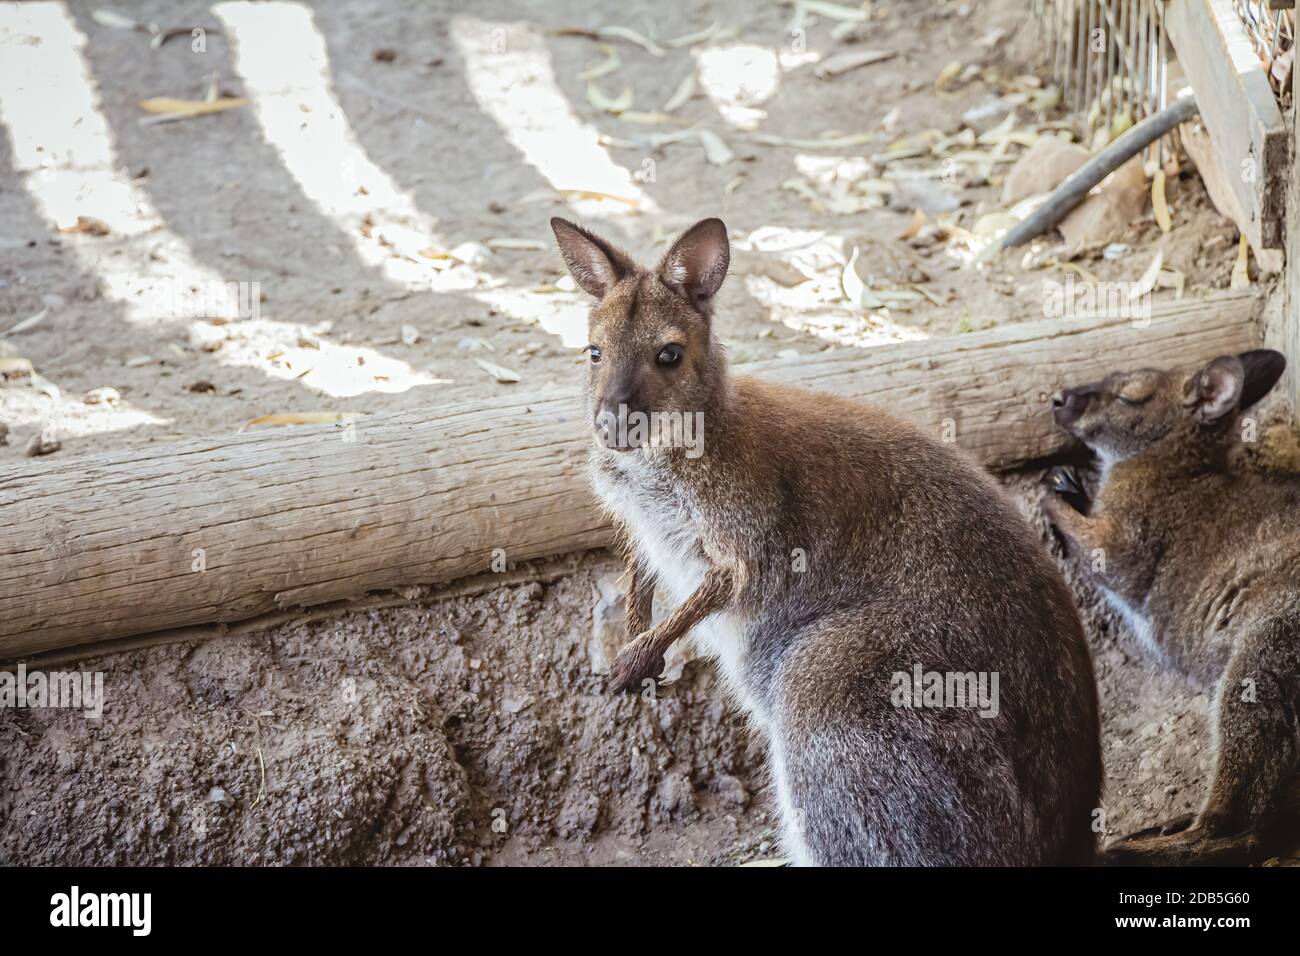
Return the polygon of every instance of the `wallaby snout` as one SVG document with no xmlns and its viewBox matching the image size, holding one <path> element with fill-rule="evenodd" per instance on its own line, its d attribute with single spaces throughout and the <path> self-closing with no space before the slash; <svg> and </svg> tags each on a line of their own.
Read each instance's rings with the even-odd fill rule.
<svg viewBox="0 0 1300 956">
<path fill-rule="evenodd" d="M 1056 424 L 1068 431 L 1088 407 L 1093 398 L 1098 392 L 1097 385 L 1089 385 L 1058 391 L 1052 396 L 1053 414 Z"/>
</svg>

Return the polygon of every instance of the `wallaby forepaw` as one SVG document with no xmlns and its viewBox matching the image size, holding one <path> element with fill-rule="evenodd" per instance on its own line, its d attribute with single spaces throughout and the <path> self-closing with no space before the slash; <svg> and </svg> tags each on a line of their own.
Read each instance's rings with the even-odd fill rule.
<svg viewBox="0 0 1300 956">
<path fill-rule="evenodd" d="M 1058 466 L 1050 471 L 1048 478 L 1048 484 L 1053 492 L 1063 495 L 1084 495 L 1083 489 L 1073 468 L 1065 466 Z"/>
<path fill-rule="evenodd" d="M 618 693 L 633 689 L 639 688 L 643 680 L 657 678 L 665 670 L 665 662 L 663 654 L 655 650 L 651 641 L 647 640 L 648 632 L 623 648 L 612 663 L 610 673 L 610 688 L 612 693 Z"/>
</svg>

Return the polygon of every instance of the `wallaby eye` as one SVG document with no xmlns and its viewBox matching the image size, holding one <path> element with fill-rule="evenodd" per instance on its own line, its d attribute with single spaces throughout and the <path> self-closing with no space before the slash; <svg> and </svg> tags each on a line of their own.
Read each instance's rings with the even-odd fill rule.
<svg viewBox="0 0 1300 956">
<path fill-rule="evenodd" d="M 602 351 L 599 346 L 592 344 L 586 347 L 586 349 L 589 353 L 592 364 L 597 364 L 601 361 L 602 355 Z"/>
<path fill-rule="evenodd" d="M 660 349 L 657 356 L 657 361 L 660 365 L 667 366 L 672 366 L 678 363 L 682 354 L 682 347 L 675 344 L 669 344 Z"/>
</svg>

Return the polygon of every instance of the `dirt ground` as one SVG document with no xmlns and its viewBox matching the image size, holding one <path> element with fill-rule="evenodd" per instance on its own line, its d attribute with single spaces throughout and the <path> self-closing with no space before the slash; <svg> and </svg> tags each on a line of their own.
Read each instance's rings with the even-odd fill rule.
<svg viewBox="0 0 1300 956">
<path fill-rule="evenodd" d="M 1069 260 L 1104 279 L 1137 279 L 1161 236 L 1149 207 L 1120 238 L 1124 251 L 1059 250 L 1059 238 L 977 268 L 955 243 L 899 239 L 922 201 L 967 230 L 1001 206 L 1001 180 L 1022 144 L 935 178 L 952 157 L 926 148 L 914 159 L 870 158 L 939 138 L 995 133 L 1004 113 L 988 104 L 1039 89 L 1023 77 L 1044 75 L 1021 2 L 876 3 L 874 19 L 835 37 L 826 18 L 791 33 L 791 7 L 774 2 L 647 2 L 416 4 L 345 0 L 292 7 L 275 34 L 286 61 L 305 51 L 320 84 L 258 73 L 256 16 L 199 3 L 70 4 L 52 33 L 0 29 L 0 52 L 66 35 L 85 37 L 81 53 L 112 152 L 100 172 L 129 191 L 131 212 L 106 235 L 60 232 L 39 189 L 45 175 L 80 175 L 75 154 L 31 158 L 13 126 L 16 104 L 0 102 L 0 333 L 42 312 L 24 331 L 0 338 L 0 354 L 30 358 L 43 386 L 0 388 L 0 418 L 11 430 L 0 465 L 18 462 L 34 435 L 51 434 L 62 447 L 35 464 L 63 468 L 80 455 L 229 431 L 262 414 L 299 411 L 373 412 L 576 382 L 584 303 L 566 282 L 546 224 L 552 214 L 584 218 L 647 258 L 692 220 L 720 214 L 732 231 L 737 257 L 717 311 L 736 362 L 962 332 L 1043 316 L 1042 279 L 1067 274 L 1048 260 Z M 591 610 L 612 559 L 595 554 L 535 568 L 535 580 L 447 599 L 290 622 L 211 640 L 143 648 L 72 662 L 104 673 L 109 701 L 101 721 L 53 711 L 0 712 L 0 863 L 735 864 L 775 855 L 760 747 L 720 698 L 708 663 L 695 660 L 657 700 L 609 697 L 591 665 Z M 1105 719 L 1107 832 L 1117 834 L 1196 808 L 1206 774 L 1206 700 L 1151 667 L 1090 593 L 1077 587 L 1096 657 Z M 1169 185 L 1174 224 L 1164 254 L 1194 297 L 1228 285 L 1236 238 L 1189 167 Z M 157 281 L 186 286 L 211 278 L 258 285 L 258 317 L 239 319 L 159 307 Z M 264 96 L 290 113 L 244 107 L 187 121 L 141 126 L 139 100 L 157 95 L 202 99 L 215 73 L 221 94 Z M 621 66 L 591 82 L 607 100 L 630 88 L 634 106 L 619 117 L 592 104 L 583 74 L 610 56 L 597 40 L 557 30 L 627 26 L 665 46 L 662 58 L 626 41 L 610 41 Z M 919 178 L 877 207 L 834 213 L 835 184 L 857 157 L 878 177 L 910 170 Z M 701 82 L 673 115 L 716 131 L 734 158 L 711 164 L 699 141 L 654 142 L 681 122 L 644 123 L 695 70 Z M 152 50 L 147 34 L 97 22 L 92 11 L 108 6 L 143 22 L 208 28 L 206 53 L 192 51 L 188 34 Z M 840 272 L 856 247 L 859 273 L 872 289 L 925 291 L 891 309 L 867 313 L 842 298 Z M 868 48 L 893 57 L 826 80 L 812 57 Z M 546 132 L 565 134 L 564 161 L 591 147 L 591 181 L 562 182 Z M 1030 136 L 1054 130 L 1060 111 L 1018 106 L 1014 128 Z M 865 137 L 842 149 L 768 144 L 760 136 L 809 139 L 828 134 Z M 321 176 L 311 150 L 338 142 L 352 165 Z M 1032 505 L 1038 474 L 1005 479 L 1048 538 Z M 715 24 L 721 32 L 692 46 L 667 42 Z M 497 381 L 475 358 L 518 372 L 519 384 Z M 593 197 L 611 177 L 631 202 Z M 86 404 L 84 394 L 107 386 L 122 397 Z M 724 79 L 738 62 L 747 82 L 730 89 Z M 947 63 L 962 66 L 936 89 Z"/>
</svg>

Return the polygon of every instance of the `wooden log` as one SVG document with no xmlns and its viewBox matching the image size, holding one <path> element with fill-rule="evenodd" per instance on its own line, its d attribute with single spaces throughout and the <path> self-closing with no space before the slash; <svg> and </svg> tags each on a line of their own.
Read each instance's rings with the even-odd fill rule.
<svg viewBox="0 0 1300 956">
<path fill-rule="evenodd" d="M 1241 216 L 1240 225 L 1254 250 L 1277 250 L 1283 247 L 1286 223 L 1285 190 L 1277 187 L 1289 176 L 1289 150 L 1286 126 L 1264 70 L 1231 0 L 1169 0 L 1164 9 L 1165 24 L 1183 70 L 1190 82 L 1212 144 L 1221 162 Z"/>
<path fill-rule="evenodd" d="M 207 622 L 233 622 L 280 609 L 321 604 L 403 585 L 450 580 L 501 568 L 511 562 L 595 547 L 609 542 L 609 530 L 591 501 L 584 474 L 590 420 L 577 392 L 506 396 L 476 403 L 365 418 L 345 426 L 300 426 L 186 441 L 161 448 L 84 457 L 52 466 L 48 460 L 0 468 L 0 658 Z M 1049 394 L 1063 385 L 1092 379 L 1118 366 L 1188 364 L 1257 344 L 1258 297 L 1238 293 L 1154 308 L 1146 328 L 1122 318 L 1043 320 L 972 333 L 786 362 L 758 363 L 745 370 L 877 404 L 916 421 L 942 440 L 954 440 L 990 467 L 1006 467 L 1051 453 L 1063 443 L 1049 416 Z"/>
</svg>

